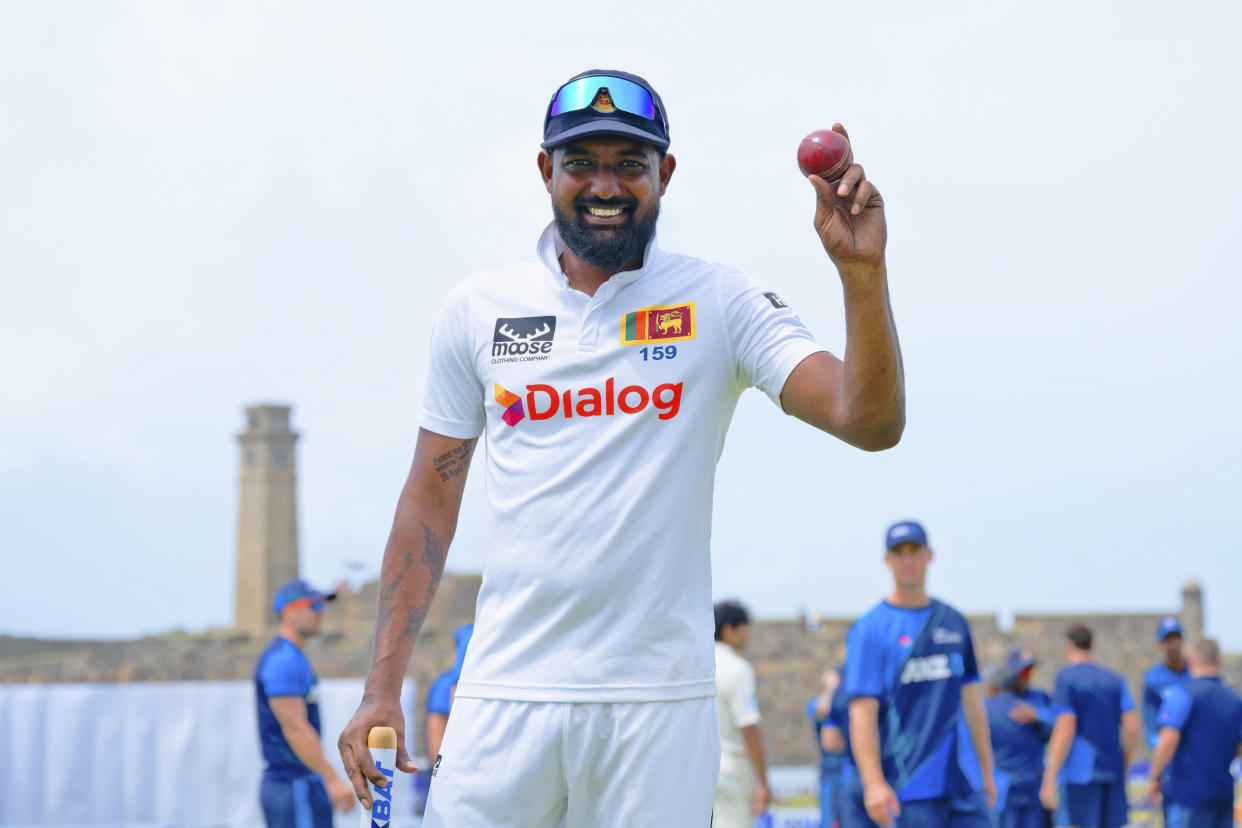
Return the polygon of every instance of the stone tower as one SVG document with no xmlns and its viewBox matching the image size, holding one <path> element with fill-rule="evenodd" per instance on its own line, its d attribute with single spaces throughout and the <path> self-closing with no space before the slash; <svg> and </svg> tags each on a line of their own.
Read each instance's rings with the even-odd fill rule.
<svg viewBox="0 0 1242 828">
<path fill-rule="evenodd" d="M 1204 635 L 1204 619 L 1202 590 L 1198 582 L 1192 579 L 1185 583 L 1182 590 L 1182 604 L 1181 621 L 1184 641 L 1190 646 Z"/>
<path fill-rule="evenodd" d="M 275 590 L 286 581 L 297 578 L 299 569 L 296 497 L 295 447 L 298 435 L 290 429 L 290 406 L 257 405 L 246 408 L 246 429 L 237 436 L 240 446 L 240 503 L 239 507 L 234 627 L 253 635 L 264 635 L 277 621 L 271 607 Z"/>
</svg>

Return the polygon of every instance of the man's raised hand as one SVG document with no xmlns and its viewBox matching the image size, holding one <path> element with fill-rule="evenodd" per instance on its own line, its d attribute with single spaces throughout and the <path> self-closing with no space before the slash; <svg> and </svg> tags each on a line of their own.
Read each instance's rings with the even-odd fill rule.
<svg viewBox="0 0 1242 828">
<path fill-rule="evenodd" d="M 814 227 L 826 251 L 843 276 L 853 266 L 874 267 L 883 264 L 887 236 L 883 200 L 875 186 L 866 178 L 863 167 L 854 162 L 837 182 L 829 182 L 817 175 L 807 176 L 816 191 L 817 201 L 814 219 Z M 833 125 L 833 130 L 848 137 L 844 127 L 838 123 Z"/>
</svg>

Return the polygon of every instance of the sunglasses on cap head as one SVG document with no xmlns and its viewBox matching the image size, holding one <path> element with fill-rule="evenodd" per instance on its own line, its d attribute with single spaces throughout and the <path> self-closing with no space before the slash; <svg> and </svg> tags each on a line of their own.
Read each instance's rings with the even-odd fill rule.
<svg viewBox="0 0 1242 828">
<path fill-rule="evenodd" d="M 561 87 L 556 94 L 550 108 L 549 117 L 589 108 L 604 113 L 620 110 L 652 120 L 656 119 L 655 103 L 650 93 L 640 85 L 626 79 L 603 75 L 596 75 L 573 80 Z"/>
<path fill-rule="evenodd" d="M 298 608 L 307 607 L 311 608 L 314 612 L 319 613 L 323 611 L 325 604 L 322 599 L 303 598 L 290 602 L 286 608 Z"/>
</svg>

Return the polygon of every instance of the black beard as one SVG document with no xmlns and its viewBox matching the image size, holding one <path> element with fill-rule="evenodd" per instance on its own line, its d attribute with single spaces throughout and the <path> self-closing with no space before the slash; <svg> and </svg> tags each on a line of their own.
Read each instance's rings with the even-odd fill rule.
<svg viewBox="0 0 1242 828">
<path fill-rule="evenodd" d="M 628 210 L 632 216 L 635 202 L 618 200 L 608 202 L 596 200 L 589 201 L 574 201 L 574 217 L 565 216 L 553 203 L 554 221 L 563 241 L 581 260 L 595 267 L 618 272 L 627 264 L 642 255 L 654 233 L 659 211 L 658 201 L 647 217 L 635 223 L 632 218 L 628 223 L 611 228 L 607 233 L 589 226 L 579 217 L 586 209 L 587 205 L 605 207 L 622 207 Z"/>
</svg>

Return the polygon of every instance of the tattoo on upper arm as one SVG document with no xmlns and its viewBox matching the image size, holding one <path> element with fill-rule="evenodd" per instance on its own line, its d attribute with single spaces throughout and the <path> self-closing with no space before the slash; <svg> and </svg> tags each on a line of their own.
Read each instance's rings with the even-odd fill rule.
<svg viewBox="0 0 1242 828">
<path fill-rule="evenodd" d="M 441 480 L 446 482 L 459 476 L 466 471 L 476 440 L 473 438 L 463 441 L 452 449 L 434 458 L 433 465 Z"/>
</svg>

